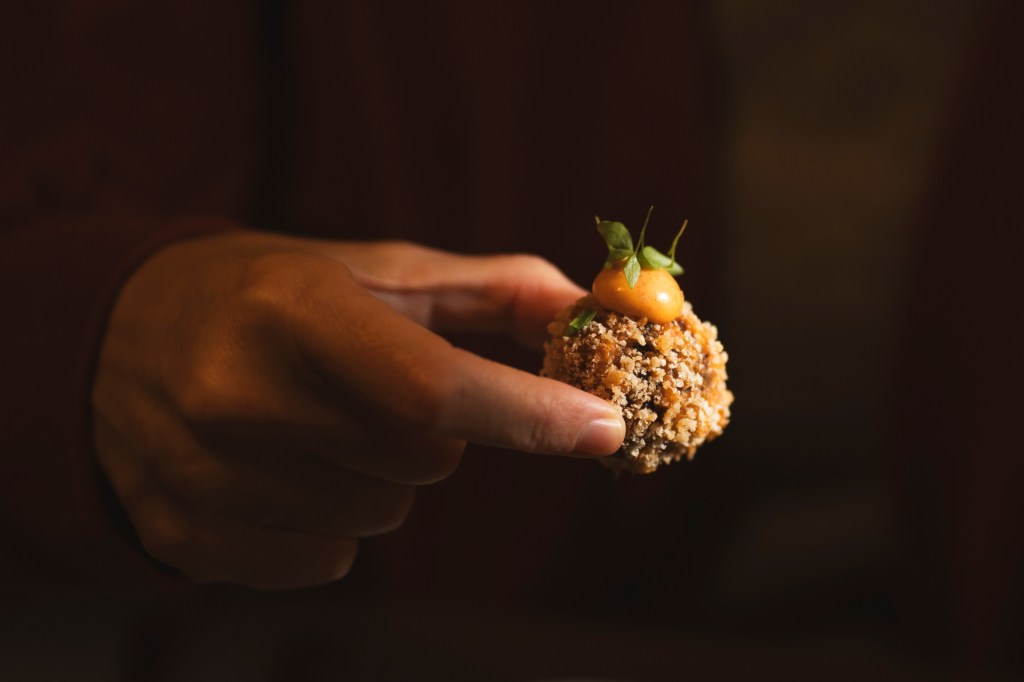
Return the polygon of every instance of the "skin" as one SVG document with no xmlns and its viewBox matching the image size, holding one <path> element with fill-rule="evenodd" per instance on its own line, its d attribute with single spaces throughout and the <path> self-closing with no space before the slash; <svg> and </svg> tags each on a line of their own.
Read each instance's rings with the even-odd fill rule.
<svg viewBox="0 0 1024 682">
<path fill-rule="evenodd" d="M 610 267 L 601 271 L 594 280 L 592 291 L 598 302 L 605 308 L 636 318 L 646 317 L 652 322 L 663 324 L 672 321 L 681 314 L 683 302 L 683 294 L 674 277 L 665 270 L 641 270 L 640 275 L 634 287 L 630 288 L 621 267 Z"/>
<path fill-rule="evenodd" d="M 417 487 L 437 482 L 455 471 L 467 441 L 525 451 L 587 458 L 612 454 L 622 442 L 625 428 L 617 408 L 585 392 L 490 361 L 451 346 L 437 332 L 471 330 L 511 334 L 528 345 L 540 346 L 548 320 L 583 293 L 550 264 L 528 255 L 465 257 L 405 243 L 349 243 L 308 240 L 239 231 L 180 242 L 156 253 L 126 283 L 110 319 L 101 351 L 93 392 L 95 442 L 100 464 L 134 525 L 147 552 L 199 582 L 231 582 L 262 589 L 298 588 L 331 582 L 345 575 L 354 561 L 358 539 L 394 530 L 405 520 Z"/>
</svg>

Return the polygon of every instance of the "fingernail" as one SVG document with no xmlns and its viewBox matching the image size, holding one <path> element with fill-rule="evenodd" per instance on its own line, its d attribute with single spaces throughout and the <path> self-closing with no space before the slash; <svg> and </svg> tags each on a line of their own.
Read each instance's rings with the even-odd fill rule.
<svg viewBox="0 0 1024 682">
<path fill-rule="evenodd" d="M 578 437 L 574 452 L 582 454 L 595 455 L 609 455 L 615 452 L 621 445 L 625 434 L 625 425 L 622 417 L 595 419 L 585 425 Z"/>
</svg>

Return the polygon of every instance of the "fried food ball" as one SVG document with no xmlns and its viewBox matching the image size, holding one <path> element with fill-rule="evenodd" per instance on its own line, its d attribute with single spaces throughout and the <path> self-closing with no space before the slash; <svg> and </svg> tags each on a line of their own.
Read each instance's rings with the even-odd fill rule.
<svg viewBox="0 0 1024 682">
<path fill-rule="evenodd" d="M 689 301 L 682 301 L 682 312 L 673 320 L 659 324 L 644 317 L 636 318 L 603 308 L 592 294 L 561 312 L 547 328 L 552 337 L 545 343 L 545 355 L 541 375 L 559 380 L 603 398 L 621 407 L 626 426 L 626 437 L 620 451 L 599 461 L 618 472 L 651 473 L 660 465 L 686 458 L 692 459 L 698 446 L 722 433 L 729 420 L 733 395 L 726 387 L 726 353 L 717 338 L 716 327 L 697 318 Z M 594 317 L 576 332 L 569 323 L 588 311 L 594 311 Z"/>
</svg>

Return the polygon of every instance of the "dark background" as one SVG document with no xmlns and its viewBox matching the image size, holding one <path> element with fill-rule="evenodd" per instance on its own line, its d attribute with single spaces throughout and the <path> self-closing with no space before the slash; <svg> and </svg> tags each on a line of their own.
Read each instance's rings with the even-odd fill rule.
<svg viewBox="0 0 1024 682">
<path fill-rule="evenodd" d="M 683 9 L 684 26 L 661 20 L 658 10 L 614 11 L 563 6 L 539 12 L 480 12 L 493 52 L 451 74 L 429 50 L 431 12 L 371 11 L 405 46 L 377 82 L 295 56 L 302 15 L 270 2 L 264 51 L 269 133 L 254 186 L 265 188 L 238 216 L 259 227 L 337 235 L 321 216 L 342 213 L 349 237 L 405 237 L 465 251 L 512 250 L 541 253 L 585 285 L 603 256 L 589 225 L 592 212 L 637 225 L 649 203 L 656 204 L 652 232 L 666 241 L 684 216 L 691 221 L 681 246 L 684 290 L 699 315 L 716 323 L 729 354 L 730 387 L 736 395 L 732 425 L 693 460 L 648 477 L 615 479 L 597 465 L 472 448 L 455 477 L 422 491 L 408 524 L 388 537 L 364 542 L 354 574 L 336 586 L 289 594 L 256 594 L 231 587 L 151 592 L 16 586 L 4 600 L 0 670 L 3 679 L 376 679 L 521 680 L 591 676 L 627 680 L 757 676 L 772 678 L 1011 679 L 1021 672 L 1022 472 L 1014 427 L 1019 406 L 1021 328 L 1012 293 L 1019 257 L 1022 57 L 1013 31 L 1024 18 L 1010 3 L 900 2 L 821 3 L 799 0 L 762 6 L 728 0 Z M 337 81 L 375 102 L 400 94 L 421 102 L 444 92 L 443 104 L 421 104 L 431 136 L 395 140 L 373 129 L 363 137 L 365 164 L 340 163 L 328 153 L 332 130 L 362 130 L 364 113 L 316 84 Z M 490 99 L 474 99 L 469 88 L 491 59 L 519 75 Z M 537 368 L 539 358 L 489 338 L 457 341 L 523 367 Z M 442 159 L 453 173 L 395 173 L 389 163 L 406 155 Z M 395 202 L 372 179 L 393 174 Z M 297 105 L 291 87 L 315 94 Z M 425 73 L 449 73 L 439 82 L 418 79 Z M 633 51 L 625 67 L 616 46 Z M 517 149 L 516 134 L 536 144 Z"/>
</svg>

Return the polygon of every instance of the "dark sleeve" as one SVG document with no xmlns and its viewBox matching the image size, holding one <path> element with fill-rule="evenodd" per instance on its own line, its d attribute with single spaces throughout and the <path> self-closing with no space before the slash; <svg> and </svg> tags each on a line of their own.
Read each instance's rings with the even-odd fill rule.
<svg viewBox="0 0 1024 682">
<path fill-rule="evenodd" d="M 0 102 L 0 299 L 5 321 L 0 339 L 0 369 L 3 391 L 0 401 L 0 543 L 0 577 L 67 582 L 139 582 L 158 572 L 134 546 L 100 474 L 92 447 L 89 403 L 92 375 L 108 315 L 125 280 L 148 256 L 171 242 L 219 229 L 223 222 L 190 219 L 199 214 L 238 215 L 245 200 L 253 165 L 257 74 L 251 62 L 254 18 L 230 2 L 211 10 L 199 2 L 161 3 L 113 8 L 75 2 L 40 2 L 12 12 L 0 29 Z"/>
</svg>

